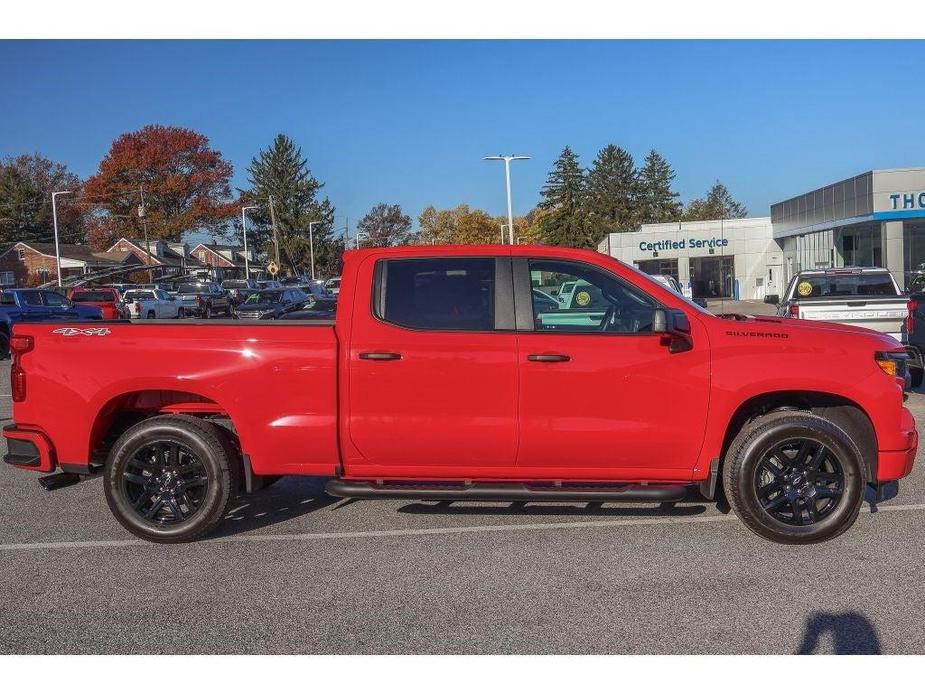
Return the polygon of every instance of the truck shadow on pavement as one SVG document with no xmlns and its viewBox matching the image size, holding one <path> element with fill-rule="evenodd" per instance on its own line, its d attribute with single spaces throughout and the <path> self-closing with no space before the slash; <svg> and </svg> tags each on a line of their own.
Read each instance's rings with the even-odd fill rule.
<svg viewBox="0 0 925 694">
<path fill-rule="evenodd" d="M 210 536 L 221 537 L 258 529 L 288 521 L 338 503 L 345 500 L 325 494 L 324 487 L 328 478 L 302 477 L 284 477 L 272 486 L 249 495 L 242 495 L 233 501 L 228 512 L 222 522 Z"/>
<path fill-rule="evenodd" d="M 822 640 L 830 640 L 832 647 L 831 654 L 876 655 L 882 653 L 878 636 L 872 623 L 862 614 L 852 611 L 838 614 L 818 612 L 809 617 L 806 622 L 803 640 L 796 652 L 799 655 L 822 653 L 829 653 L 829 649 L 819 647 Z"/>
</svg>

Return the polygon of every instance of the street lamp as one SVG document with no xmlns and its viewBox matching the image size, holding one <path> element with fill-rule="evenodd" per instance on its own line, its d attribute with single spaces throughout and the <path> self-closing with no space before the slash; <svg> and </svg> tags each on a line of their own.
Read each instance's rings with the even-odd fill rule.
<svg viewBox="0 0 925 694">
<path fill-rule="evenodd" d="M 60 253 L 59 248 L 59 240 L 56 207 L 56 196 L 74 193 L 71 191 L 57 191 L 52 193 L 53 219 L 55 246 L 56 263 L 57 271 L 57 283 L 60 288 L 62 286 Z"/>
<path fill-rule="evenodd" d="M 311 277 L 312 281 L 316 280 L 315 279 L 315 268 L 313 248 L 313 225 L 322 223 L 320 221 L 313 221 L 309 223 L 310 249 Z"/>
<path fill-rule="evenodd" d="M 504 161 L 505 165 L 506 186 L 507 196 L 508 225 L 509 243 L 513 246 L 514 240 L 511 187 L 510 166 L 510 162 L 516 160 L 528 160 L 529 156 L 513 155 L 498 155 L 494 156 L 486 156 L 482 158 L 485 160 L 495 160 Z"/>
<path fill-rule="evenodd" d="M 245 280 L 249 280 L 249 260 L 247 244 L 246 229 L 246 211 L 250 209 L 258 209 L 258 206 L 246 206 L 242 207 L 242 223 L 244 247 L 245 265 Z"/>
<path fill-rule="evenodd" d="M 504 231 L 507 226 L 507 225 L 502 223 L 500 226 L 500 242 L 503 246 L 504 242 Z"/>
<path fill-rule="evenodd" d="M 361 231 L 357 231 L 355 237 L 355 248 L 359 250 L 360 244 L 360 240 L 361 236 L 366 237 L 368 237 L 368 233 L 366 232 Z"/>
</svg>

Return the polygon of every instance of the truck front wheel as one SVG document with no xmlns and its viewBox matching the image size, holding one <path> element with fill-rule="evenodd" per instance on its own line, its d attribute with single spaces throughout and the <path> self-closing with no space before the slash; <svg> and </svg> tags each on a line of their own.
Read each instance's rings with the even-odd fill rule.
<svg viewBox="0 0 925 694">
<path fill-rule="evenodd" d="M 234 453 L 215 425 L 191 416 L 168 415 L 149 418 L 130 428 L 117 440 L 109 454 L 104 471 L 104 486 L 108 505 L 119 522 L 134 535 L 153 542 L 172 543 L 192 541 L 211 531 L 222 519 L 238 485 L 239 470 Z"/>
<path fill-rule="evenodd" d="M 836 425 L 818 416 L 802 411 L 775 412 L 758 418 L 745 426 L 732 443 L 726 455 L 723 472 L 724 487 L 728 501 L 738 517 L 754 532 L 773 541 L 790 544 L 814 543 L 834 538 L 848 529 L 857 518 L 863 499 L 864 477 L 861 452 L 848 434 Z"/>
</svg>

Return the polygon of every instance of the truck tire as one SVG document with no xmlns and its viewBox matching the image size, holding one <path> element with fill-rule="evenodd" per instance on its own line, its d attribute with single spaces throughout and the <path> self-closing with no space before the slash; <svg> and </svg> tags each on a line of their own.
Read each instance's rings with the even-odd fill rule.
<svg viewBox="0 0 925 694">
<path fill-rule="evenodd" d="M 923 381 L 923 376 L 925 376 L 925 370 L 917 368 L 910 368 L 910 375 L 911 385 L 913 388 L 917 388 L 921 386 Z"/>
<path fill-rule="evenodd" d="M 784 411 L 765 415 L 749 422 L 734 439 L 727 452 L 723 468 L 723 480 L 726 497 L 733 510 L 750 530 L 768 539 L 785 544 L 807 544 L 831 539 L 846 531 L 855 521 L 862 505 L 865 477 L 860 450 L 845 431 L 822 417 L 800 411 Z"/>
<path fill-rule="evenodd" d="M 150 320 L 152 320 L 156 318 L 156 314 L 154 310 L 149 310 L 147 313 L 146 318 Z"/>
<path fill-rule="evenodd" d="M 10 336 L 4 331 L 0 329 L 0 360 L 4 360 L 10 357 Z"/>
<path fill-rule="evenodd" d="M 225 515 L 228 505 L 238 490 L 240 473 L 236 455 L 216 425 L 191 416 L 166 415 L 149 418 L 126 430 L 113 445 L 104 468 L 104 487 L 108 505 L 119 522 L 131 533 L 146 540 L 164 543 L 180 543 L 194 540 L 213 530 Z"/>
<path fill-rule="evenodd" d="M 210 319 L 212 316 L 212 308 L 211 304 L 206 304 L 206 305 L 203 311 L 203 318 L 206 319 Z"/>
</svg>

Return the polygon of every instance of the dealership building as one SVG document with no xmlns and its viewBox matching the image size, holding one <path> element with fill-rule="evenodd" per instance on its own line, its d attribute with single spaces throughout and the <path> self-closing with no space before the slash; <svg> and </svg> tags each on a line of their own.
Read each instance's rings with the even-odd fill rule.
<svg viewBox="0 0 925 694">
<path fill-rule="evenodd" d="M 646 224 L 631 232 L 608 234 L 597 249 L 652 274 L 672 275 L 696 297 L 724 297 L 760 300 L 770 294 L 782 294 L 791 276 L 803 269 L 855 266 L 887 267 L 902 288 L 911 274 L 925 271 L 925 168 L 875 170 L 772 204 L 769 217 L 654 224 Z"/>
</svg>

